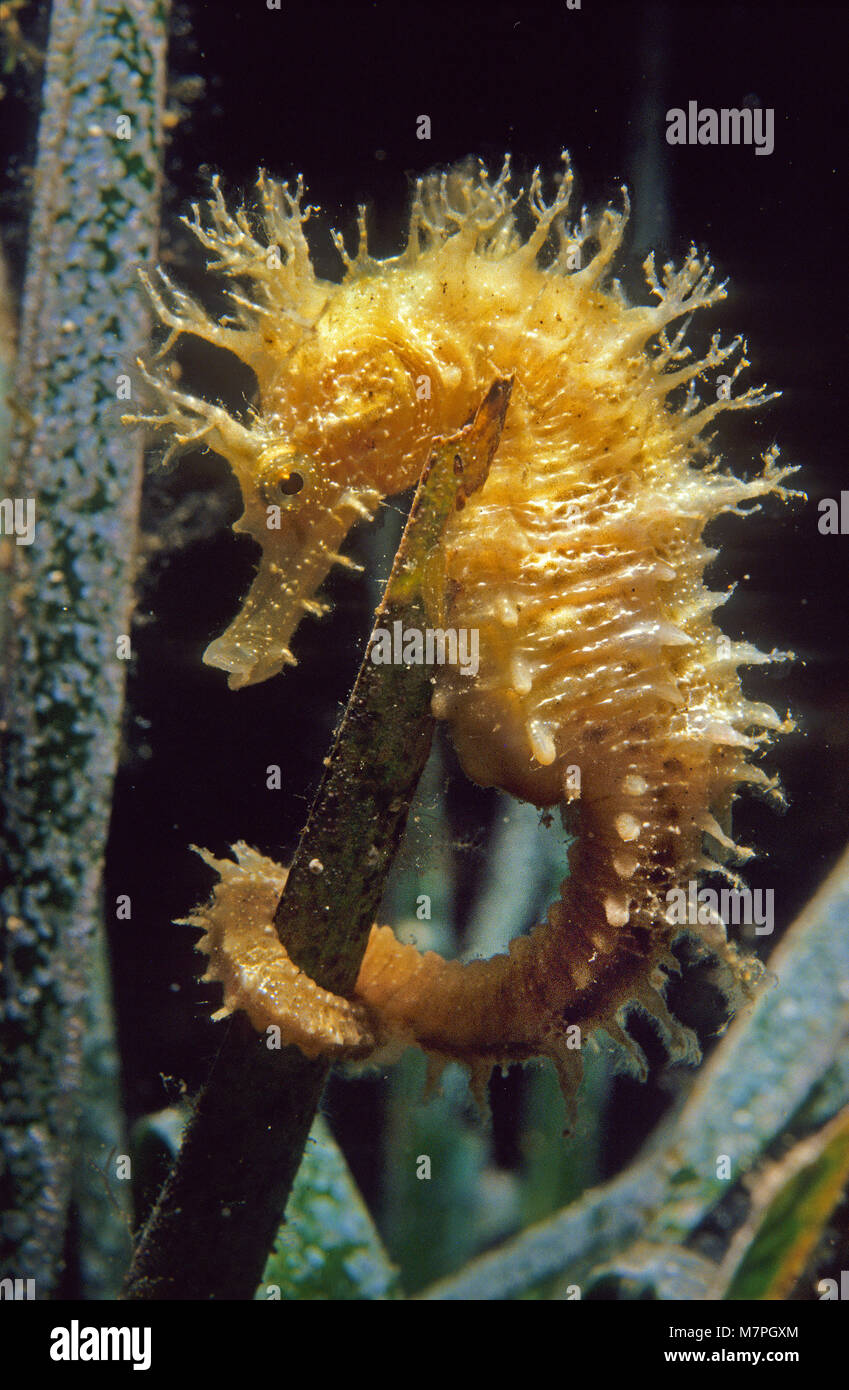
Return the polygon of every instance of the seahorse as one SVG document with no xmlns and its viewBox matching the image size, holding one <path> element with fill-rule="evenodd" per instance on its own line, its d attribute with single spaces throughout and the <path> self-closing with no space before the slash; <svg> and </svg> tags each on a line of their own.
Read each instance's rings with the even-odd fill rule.
<svg viewBox="0 0 849 1390">
<path fill-rule="evenodd" d="M 240 842 L 235 861 L 203 856 L 221 877 L 210 902 L 186 919 L 202 929 L 208 979 L 224 984 L 221 1018 L 240 1007 L 259 1030 L 274 1024 L 309 1056 L 389 1058 L 411 1043 L 423 1049 L 437 1069 L 452 1059 L 464 1064 L 479 1095 L 493 1066 L 543 1056 L 554 1061 L 567 1099 L 580 1079 L 580 1041 L 599 1028 L 628 1050 L 643 1075 L 644 1057 L 627 1031 L 627 1011 L 637 1005 L 654 1019 L 673 1058 L 698 1060 L 698 1040 L 669 1014 L 663 988 L 678 965 L 670 946 L 682 930 L 669 911 L 670 890 L 718 870 L 740 884 L 732 864 L 751 855 L 731 838 L 731 805 L 747 785 L 778 801 L 781 787 L 752 758 L 793 722 L 743 694 L 738 668 L 790 657 L 725 637 L 713 616 L 729 594 L 710 592 L 703 575 L 714 555 L 702 533 L 720 512 L 749 512 L 768 494 L 791 498 L 775 446 L 748 480 L 723 469 L 705 430 L 721 412 L 759 407 L 774 397 L 762 386 L 739 391 L 736 380 L 748 364 L 744 340 L 714 337 L 701 359 L 684 342 L 691 316 L 726 297 L 709 260 L 691 247 L 680 266 L 643 263 L 653 304 L 630 304 L 611 271 L 628 221 L 629 201 L 567 223 L 573 177 L 566 153 L 549 202 L 539 170 L 514 194 L 509 155 L 497 177 L 473 160 L 416 181 L 405 251 L 384 260 L 370 256 L 363 207 L 355 256 L 334 232 L 343 270 L 338 284 L 315 275 L 304 227 L 312 213 L 302 189 L 259 175 L 256 211 L 230 211 L 215 178 L 210 203 L 186 220 L 226 281 L 234 313 L 217 321 L 163 276 L 150 293 L 173 342 L 187 332 L 234 353 L 257 377 L 256 401 L 247 422 L 143 369 L 164 407 L 148 420 L 171 435 L 169 453 L 201 440 L 229 460 L 241 487 L 245 513 L 236 524 L 261 547 L 258 573 L 238 617 L 204 654 L 237 687 L 270 677 L 295 660 L 289 644 L 302 616 L 324 611 L 316 593 L 352 524 L 417 480 L 432 436 L 460 429 L 495 376 L 514 379 L 504 431 L 485 483 L 445 527 L 440 585 L 427 612 L 434 625 L 479 632 L 479 670 L 473 679 L 450 664 L 436 668 L 431 712 L 448 725 L 463 769 L 472 780 L 577 820 L 567 877 L 545 920 L 502 955 L 462 964 L 399 942 L 389 927 L 374 927 L 351 1000 L 324 991 L 293 965 L 271 925 L 287 872 Z M 758 966 L 738 953 L 717 915 L 689 925 L 723 964 L 728 996 L 752 986 Z M 698 378 L 708 378 L 708 399 L 697 395 Z"/>
</svg>

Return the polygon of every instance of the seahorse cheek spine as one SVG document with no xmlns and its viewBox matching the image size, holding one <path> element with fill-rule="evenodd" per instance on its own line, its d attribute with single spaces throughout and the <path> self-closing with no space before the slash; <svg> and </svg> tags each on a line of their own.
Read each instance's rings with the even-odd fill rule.
<svg viewBox="0 0 849 1390">
<path fill-rule="evenodd" d="M 210 977 L 224 984 L 224 1013 L 244 1007 L 258 1028 L 273 1021 L 309 1055 L 384 1055 L 414 1041 L 439 1063 L 454 1058 L 468 1065 L 478 1093 L 493 1064 L 545 1054 L 555 1060 L 567 1095 L 580 1073 L 569 1030 L 603 1028 L 641 1059 L 622 1027 L 626 1005 L 635 1002 L 652 1013 L 675 1056 L 696 1056 L 695 1040 L 669 1016 L 661 991 L 674 962 L 667 888 L 744 855 L 728 834 L 733 797 L 746 782 L 778 792 L 748 756 L 789 722 L 742 695 L 737 667 L 776 658 L 722 637 L 712 615 L 725 596 L 708 592 L 702 578 L 712 554 L 701 538 L 709 519 L 773 491 L 787 497 L 774 449 L 750 481 L 719 472 L 703 433 L 720 410 L 754 407 L 767 399 L 763 387 L 701 403 L 694 382 L 738 354 L 731 382 L 747 364 L 739 338 L 696 361 L 666 326 L 725 296 L 693 249 L 680 269 L 645 267 L 656 306 L 629 306 L 608 273 L 628 216 L 611 210 L 567 227 L 568 165 L 554 201 L 546 205 L 536 173 L 529 192 L 530 236 L 520 235 L 506 165 L 497 181 L 465 168 L 418 183 L 406 253 L 384 262 L 368 256 L 362 219 L 357 258 L 343 254 L 347 273 L 340 287 L 316 280 L 306 251 L 300 191 L 260 181 L 263 231 L 287 256 L 274 276 L 243 212 L 231 218 L 216 187 L 207 231 L 196 208 L 193 228 L 227 270 L 250 280 L 254 298 L 236 295 L 238 329 L 213 322 L 170 286 L 157 303 L 174 333 L 190 330 L 238 353 L 258 375 L 258 406 L 247 428 L 209 404 L 156 382 L 179 445 L 202 436 L 234 464 L 246 505 L 239 524 L 263 549 L 259 572 L 241 614 L 205 656 L 239 685 L 264 678 L 294 660 L 289 641 L 303 614 L 323 609 L 314 595 L 351 524 L 419 476 L 431 434 L 459 428 L 497 373 L 516 378 L 507 424 L 486 484 L 451 521 L 445 539 L 445 589 L 433 597 L 433 623 L 480 633 L 480 668 L 472 678 L 454 666 L 438 668 L 433 708 L 448 723 L 467 774 L 541 806 L 578 804 L 579 832 L 561 898 L 529 937 L 512 943 L 508 954 L 463 966 L 401 944 L 388 927 L 373 929 L 353 1000 L 335 1000 L 295 969 L 270 926 L 284 871 L 239 845 L 236 864 L 209 860 L 222 876 L 211 905 L 190 919 L 204 927 Z M 717 921 L 701 928 L 734 977 L 747 975 Z"/>
</svg>

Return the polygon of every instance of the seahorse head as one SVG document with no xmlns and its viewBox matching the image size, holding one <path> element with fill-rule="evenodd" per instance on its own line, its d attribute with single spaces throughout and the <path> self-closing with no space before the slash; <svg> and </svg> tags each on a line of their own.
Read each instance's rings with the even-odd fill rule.
<svg viewBox="0 0 849 1390">
<path fill-rule="evenodd" d="M 327 607 L 315 594 L 333 564 L 354 565 L 338 551 L 355 521 L 371 517 L 382 498 L 411 484 L 421 469 L 431 426 L 416 401 L 413 369 L 389 338 L 367 324 L 351 304 L 332 306 L 287 357 L 284 370 L 260 371 L 255 418 L 244 449 L 225 448 L 240 485 L 245 508 L 234 529 L 247 533 L 260 545 L 260 562 L 252 586 L 234 623 L 205 651 L 205 662 L 230 672 L 230 686 L 237 687 L 264 679 L 295 660 L 290 648 L 291 637 L 304 614 L 320 615 Z M 356 332 L 344 330 L 348 321 L 356 321 Z"/>
</svg>

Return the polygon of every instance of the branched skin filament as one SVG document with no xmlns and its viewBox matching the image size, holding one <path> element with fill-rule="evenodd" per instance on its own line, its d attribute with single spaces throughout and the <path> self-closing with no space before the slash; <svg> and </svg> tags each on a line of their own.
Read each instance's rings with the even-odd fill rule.
<svg viewBox="0 0 849 1390">
<path fill-rule="evenodd" d="M 211 903 L 188 919 L 203 928 L 210 978 L 224 983 L 224 1013 L 243 1007 L 260 1030 L 273 1024 L 308 1054 L 385 1058 L 414 1043 L 439 1067 L 451 1059 L 465 1064 L 480 1095 L 493 1065 L 540 1056 L 552 1058 L 569 1098 L 581 1073 L 573 1038 L 603 1028 L 644 1068 L 644 1059 L 622 1025 L 634 1003 L 653 1016 L 674 1058 L 697 1059 L 697 1040 L 670 1016 L 662 995 L 681 925 L 669 920 L 669 892 L 718 870 L 740 885 L 731 864 L 749 856 L 731 837 L 731 804 L 746 784 L 779 799 L 779 789 L 752 757 L 792 722 L 742 692 L 738 668 L 783 658 L 721 634 L 713 615 L 727 597 L 706 588 L 704 526 L 723 511 L 744 512 L 769 493 L 790 497 L 775 447 L 749 480 L 722 469 L 704 433 L 721 411 L 755 408 L 771 398 L 762 387 L 738 389 L 746 345 L 713 338 L 705 358 L 694 360 L 684 341 L 689 316 L 725 297 L 710 265 L 692 247 L 680 268 L 644 263 L 653 305 L 629 305 L 611 271 L 627 222 L 628 204 L 567 223 L 572 176 L 567 156 L 550 203 L 535 171 L 523 201 L 511 193 L 509 159 L 496 179 L 472 161 L 417 182 L 406 250 L 388 261 L 369 256 L 362 211 L 356 257 L 335 237 L 345 266 L 341 284 L 322 281 L 314 273 L 304 232 L 303 191 L 259 177 L 257 222 L 243 210 L 231 215 L 216 182 L 212 202 L 189 223 L 232 288 L 233 316 L 219 323 L 162 276 L 153 298 L 172 337 L 189 332 L 234 352 L 257 376 L 257 400 L 249 424 L 148 374 L 164 409 L 153 421 L 179 450 L 200 439 L 229 460 L 241 487 L 245 510 L 237 525 L 261 547 L 258 573 L 240 614 L 204 657 L 238 687 L 271 676 L 293 661 L 290 640 L 302 616 L 324 611 L 316 593 L 351 525 L 419 478 L 432 436 L 459 430 L 495 375 L 515 379 L 503 434 L 484 485 L 452 514 L 425 586 L 428 619 L 436 630 L 476 634 L 475 670 L 450 661 L 434 666 L 433 714 L 447 722 L 466 774 L 541 807 L 577 812 L 578 834 L 560 897 L 529 936 L 513 942 L 507 954 L 462 965 L 399 943 L 390 929 L 374 927 L 353 999 L 329 995 L 295 969 L 270 926 L 286 872 L 240 844 L 235 862 L 207 859 L 221 876 Z M 757 973 L 727 942 L 721 916 L 711 912 L 687 924 L 718 957 L 730 999 Z"/>
</svg>

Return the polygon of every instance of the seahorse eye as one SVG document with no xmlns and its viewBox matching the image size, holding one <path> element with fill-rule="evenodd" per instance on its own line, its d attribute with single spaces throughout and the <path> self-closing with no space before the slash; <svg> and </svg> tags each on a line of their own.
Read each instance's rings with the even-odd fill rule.
<svg viewBox="0 0 849 1390">
<path fill-rule="evenodd" d="M 309 460 L 287 441 L 269 445 L 257 459 L 256 482 L 259 496 L 266 505 L 280 503 L 281 499 L 295 497 L 303 491 L 310 476 Z"/>
</svg>

